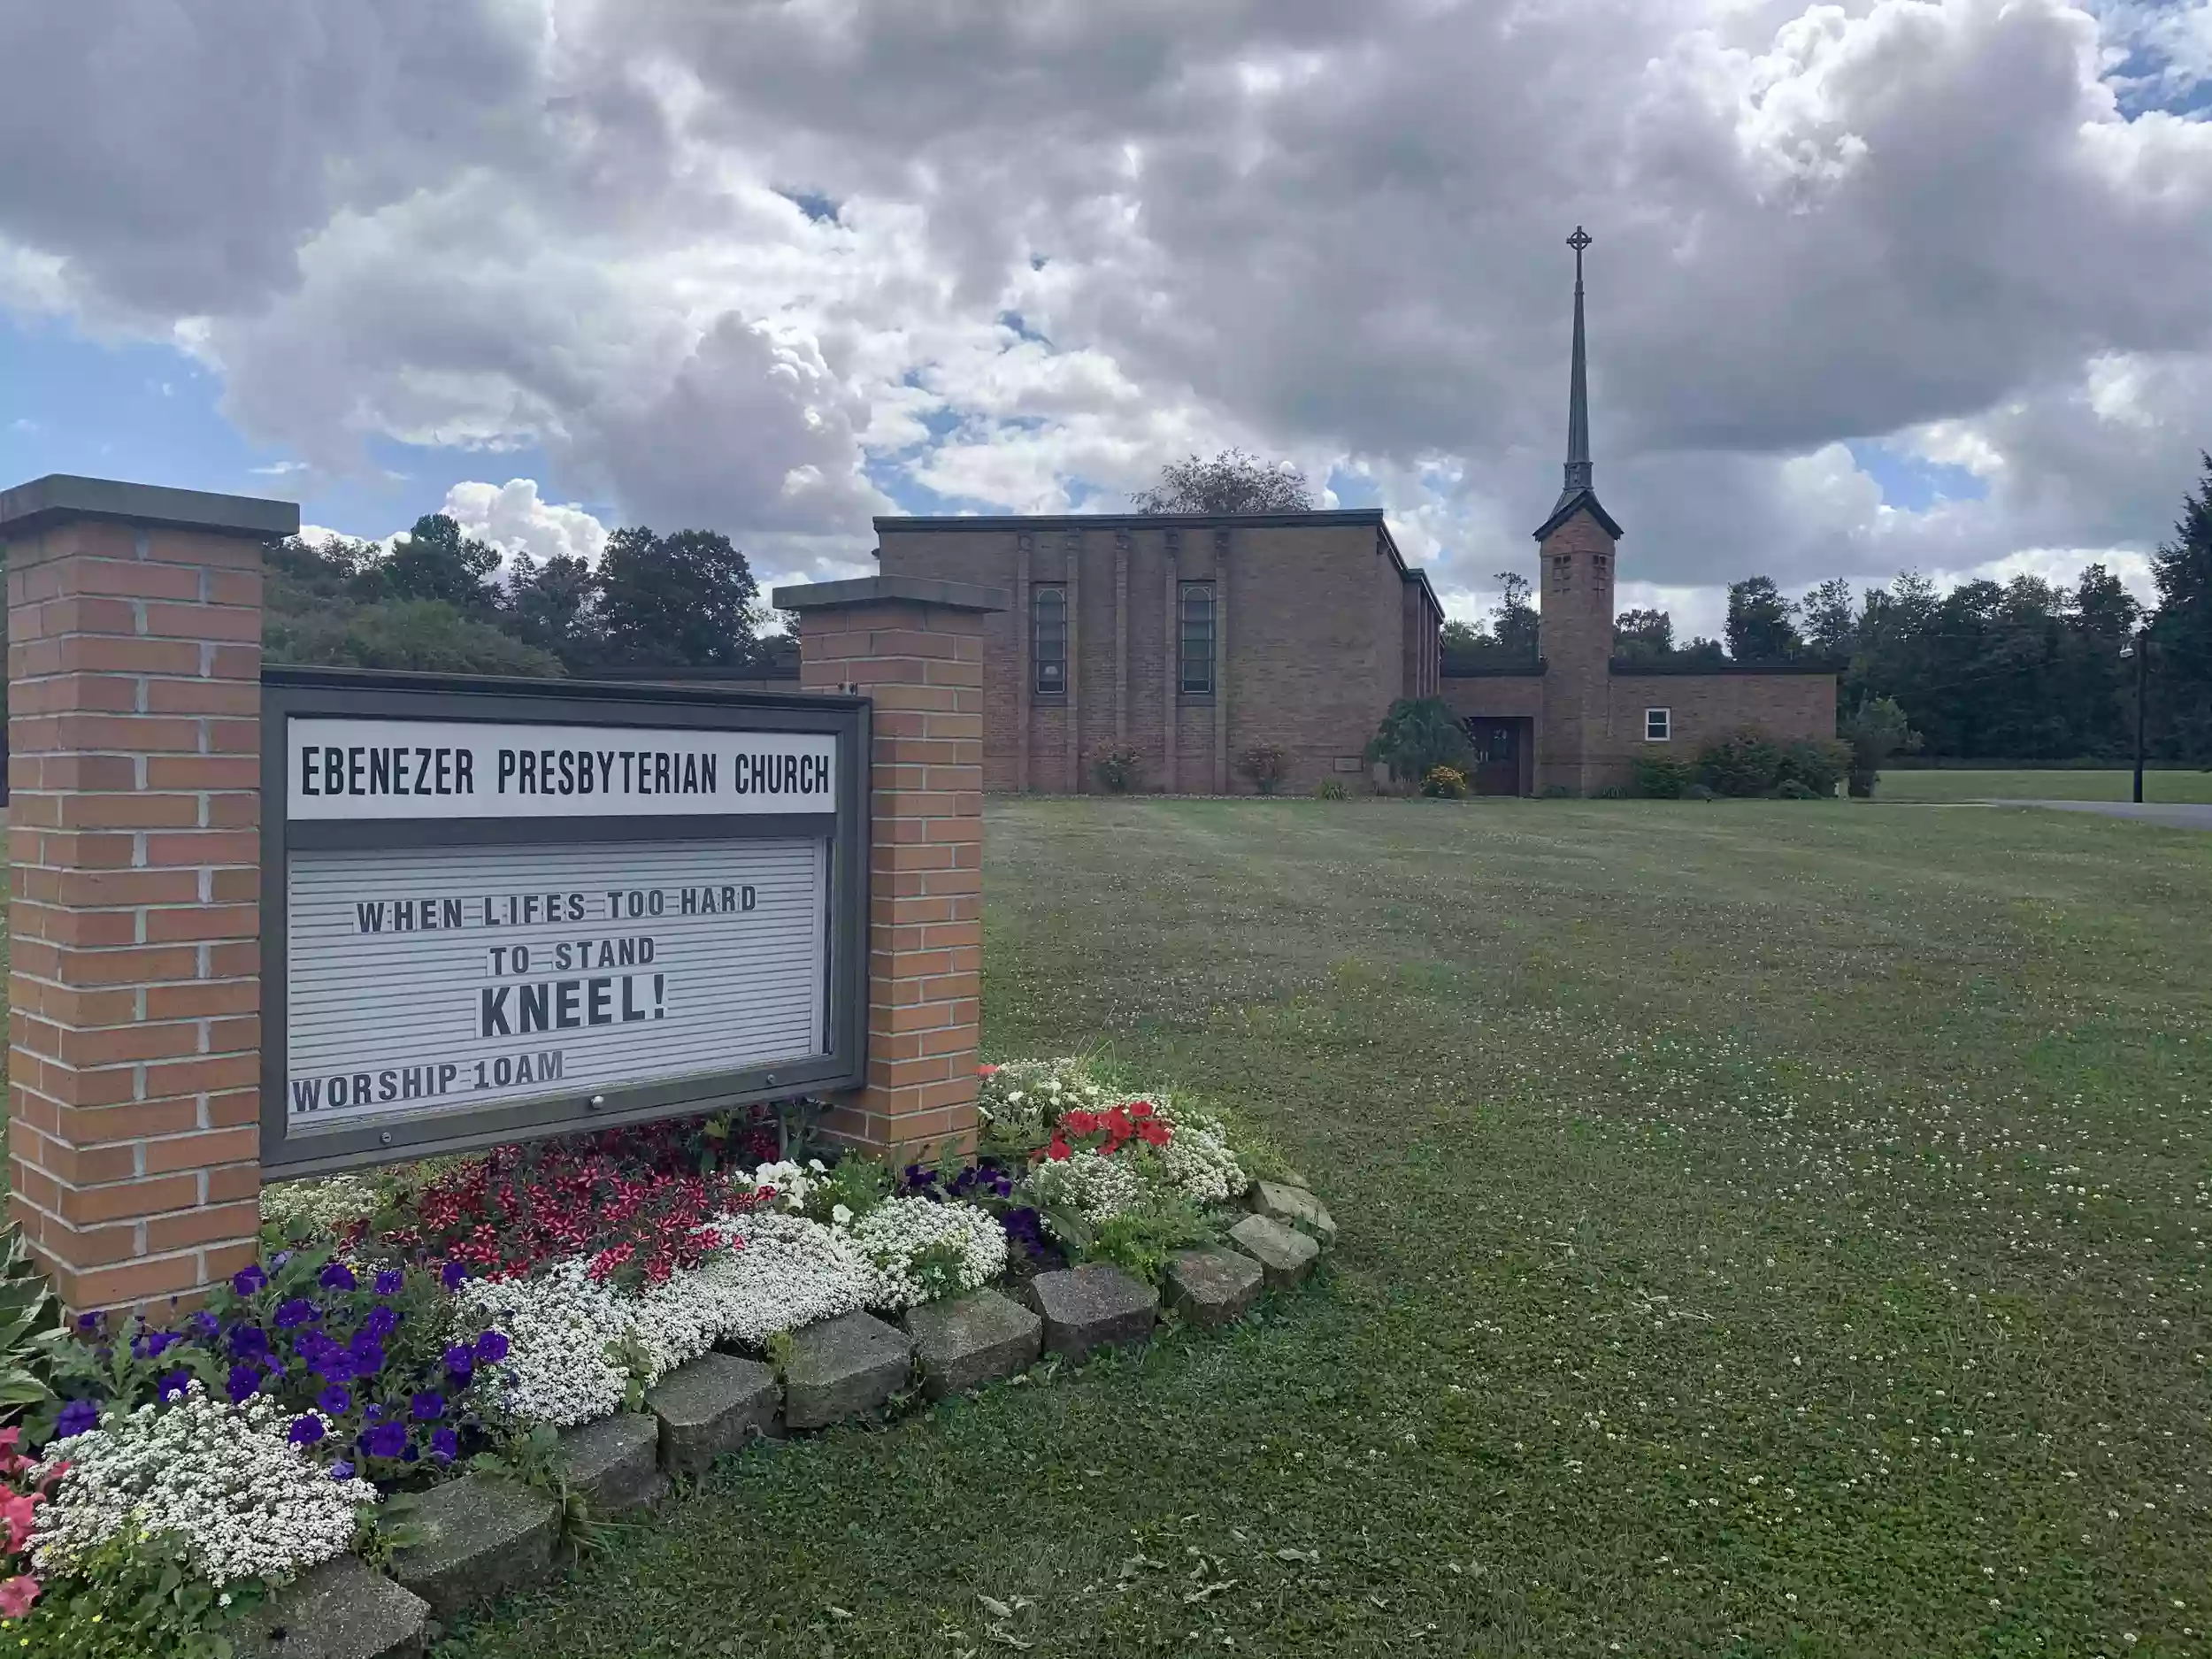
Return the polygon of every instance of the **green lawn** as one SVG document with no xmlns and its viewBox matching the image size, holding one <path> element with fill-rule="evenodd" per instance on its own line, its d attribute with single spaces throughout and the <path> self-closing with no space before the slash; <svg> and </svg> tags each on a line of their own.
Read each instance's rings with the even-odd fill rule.
<svg viewBox="0 0 2212 1659">
<path fill-rule="evenodd" d="M 1880 800 L 1960 802 L 1986 799 L 2040 799 L 2130 801 L 2132 790 L 2132 770 L 1892 770 L 1883 773 L 1877 793 Z M 2145 799 L 2147 803 L 2212 803 L 2212 770 L 2151 771 L 2146 772 Z"/>
<path fill-rule="evenodd" d="M 2204 1652 L 2212 1623 L 2206 1267 L 2212 1085 L 2212 836 L 2065 815 L 1894 813 L 1842 803 L 994 803 L 987 847 L 987 1050 L 1002 1057 L 1104 1040 L 1136 1071 L 1201 1087 L 1261 1120 L 1333 1201 L 1344 1233 L 1332 1280 L 1225 1338 L 1164 1343 L 1143 1363 L 1007 1389 L 882 1430 L 853 1428 L 725 1463 L 678 1508 L 565 1583 L 507 1603 L 446 1651 L 485 1655 L 2160 1655 Z"/>
</svg>

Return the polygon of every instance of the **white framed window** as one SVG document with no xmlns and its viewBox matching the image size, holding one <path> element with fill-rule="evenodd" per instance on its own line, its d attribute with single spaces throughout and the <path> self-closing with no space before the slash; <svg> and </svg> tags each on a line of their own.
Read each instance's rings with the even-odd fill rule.
<svg viewBox="0 0 2212 1659">
<path fill-rule="evenodd" d="M 1671 741 L 1671 709 L 1665 708 L 1647 708 L 1645 711 L 1645 741 L 1655 742 Z"/>
</svg>

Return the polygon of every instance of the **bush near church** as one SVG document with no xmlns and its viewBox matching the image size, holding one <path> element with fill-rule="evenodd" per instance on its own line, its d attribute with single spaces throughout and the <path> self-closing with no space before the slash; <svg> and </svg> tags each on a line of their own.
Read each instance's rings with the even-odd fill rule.
<svg viewBox="0 0 2212 1659">
<path fill-rule="evenodd" d="M 1852 746 L 1839 740 L 1800 739 L 1780 743 L 1757 729 L 1748 727 L 1716 741 L 1701 751 L 1693 766 L 1694 780 L 1717 795 L 1742 798 L 1810 798 L 1832 796 L 1852 765 Z"/>
<path fill-rule="evenodd" d="M 1465 774 L 1469 768 L 1472 747 L 1459 718 L 1440 697 L 1402 698 L 1393 703 L 1367 749 L 1367 759 L 1386 764 L 1393 780 L 1402 785 L 1416 785 L 1438 767 L 1448 767 Z"/>
<path fill-rule="evenodd" d="M 1280 743 L 1263 742 L 1248 749 L 1239 758 L 1239 768 L 1254 784 L 1262 795 L 1272 795 L 1279 793 L 1289 769 L 1289 757 L 1286 749 Z"/>
</svg>

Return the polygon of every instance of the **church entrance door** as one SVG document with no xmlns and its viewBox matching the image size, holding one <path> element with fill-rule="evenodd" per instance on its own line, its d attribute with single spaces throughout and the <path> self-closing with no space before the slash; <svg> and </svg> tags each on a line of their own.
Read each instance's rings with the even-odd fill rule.
<svg viewBox="0 0 2212 1659">
<path fill-rule="evenodd" d="M 1522 793 L 1522 756 L 1525 719 L 1476 717 L 1466 722 L 1475 757 L 1471 787 L 1476 795 L 1517 795 Z"/>
</svg>

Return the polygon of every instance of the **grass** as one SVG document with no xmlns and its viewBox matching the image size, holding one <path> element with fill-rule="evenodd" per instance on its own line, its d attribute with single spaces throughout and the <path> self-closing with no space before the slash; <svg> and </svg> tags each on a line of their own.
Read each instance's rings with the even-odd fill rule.
<svg viewBox="0 0 2212 1659">
<path fill-rule="evenodd" d="M 1232 1334 L 1160 1345 L 1144 1362 L 998 1391 L 886 1428 L 855 1428 L 723 1463 L 678 1508 L 559 1585 L 512 1600 L 446 1644 L 452 1655 L 2162 1655 L 2204 1652 L 2212 1622 L 2205 1264 L 2212 1153 L 2212 837 L 2070 815 L 1899 814 L 1842 803 L 995 803 L 988 819 L 987 1051 L 1005 1057 L 1107 1040 L 1118 1063 L 1205 1090 L 1256 1120 L 1324 1188 L 1344 1229 L 1332 1280 Z"/>
<path fill-rule="evenodd" d="M 2132 798 L 2132 770 L 1977 770 L 1932 769 L 1885 771 L 1877 791 L 1880 800 L 1891 801 L 1965 802 L 1986 799 L 2043 799 L 2127 802 Z M 2146 772 L 2146 803 L 2212 803 L 2212 770 L 2153 770 Z"/>
</svg>

